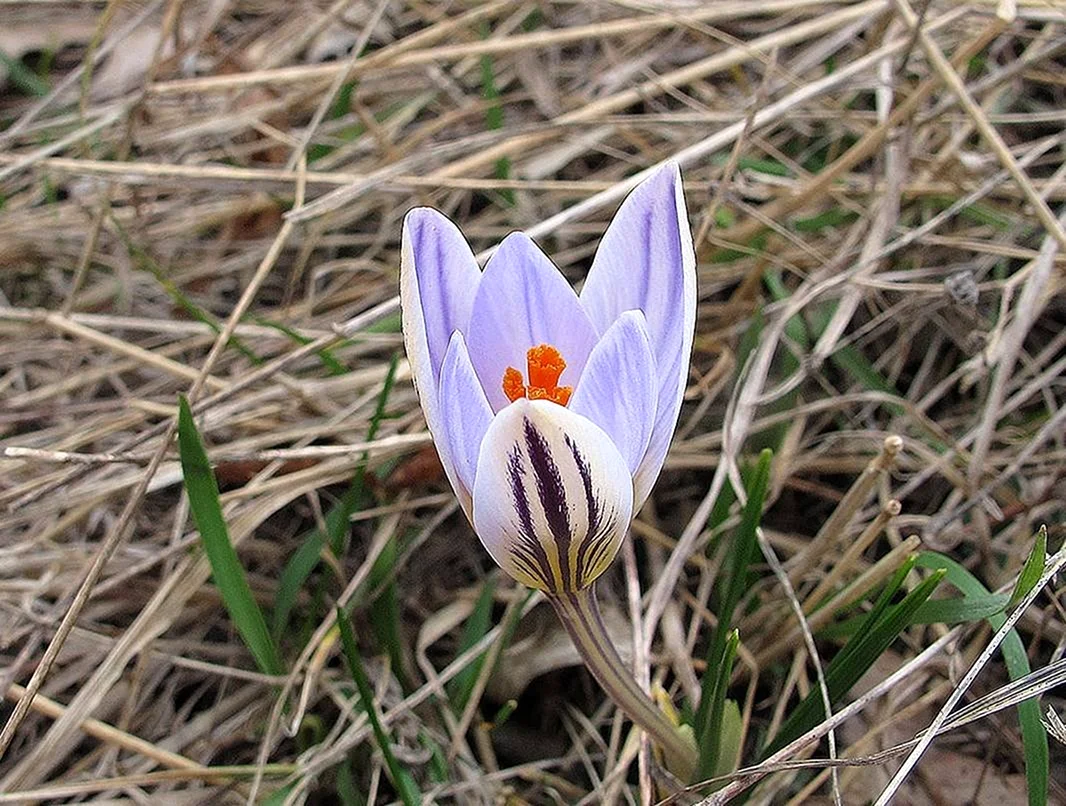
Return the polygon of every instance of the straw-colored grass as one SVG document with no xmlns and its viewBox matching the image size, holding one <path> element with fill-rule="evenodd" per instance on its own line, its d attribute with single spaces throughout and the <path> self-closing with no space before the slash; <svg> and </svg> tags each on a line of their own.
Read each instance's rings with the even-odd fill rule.
<svg viewBox="0 0 1066 806">
<path fill-rule="evenodd" d="M 0 802 L 149 803 L 338 802 L 349 782 L 371 804 L 396 798 L 353 688 L 334 627 L 335 604 L 348 605 L 393 750 L 429 803 L 637 803 L 666 796 L 653 759 L 583 671 L 554 620 L 495 568 L 458 510 L 433 454 L 405 361 L 377 418 L 391 359 L 402 351 L 397 296 L 400 220 L 409 207 L 431 203 L 457 221 L 482 257 L 511 229 L 526 229 L 578 283 L 613 212 L 641 171 L 671 158 L 681 163 L 699 262 L 699 317 L 686 403 L 665 471 L 601 591 L 610 622 L 644 678 L 662 682 L 676 702 L 697 696 L 724 538 L 737 519 L 711 530 L 714 501 L 766 445 L 776 448 L 759 566 L 735 619 L 742 640 L 730 695 L 740 702 L 746 765 L 819 678 L 841 641 L 818 633 L 834 616 L 814 607 L 829 592 L 868 602 L 909 553 L 928 548 L 956 559 L 992 590 L 1010 590 L 1043 523 L 1053 552 L 1063 543 L 1066 490 L 1066 82 L 1066 4 L 1059 0 L 630 2 L 104 1 L 0 3 L 0 624 Z M 907 750 L 874 757 L 926 728 L 993 634 L 980 623 L 909 627 L 847 698 L 855 712 L 789 756 L 812 764 L 737 780 L 729 793 L 754 786 L 755 802 L 870 802 L 888 783 Z M 286 676 L 262 675 L 226 612 L 191 520 L 174 438 L 179 394 L 188 396 L 220 482 L 225 520 L 257 601 L 271 613 L 286 565 L 308 533 L 321 525 L 364 462 L 367 480 L 341 553 L 328 552 L 297 594 L 281 646 Z M 901 782 L 900 803 L 1024 803 L 1026 758 L 1013 708 L 985 717 L 936 740 Z M 1063 603 L 1054 582 L 1022 613 L 1017 629 L 1034 670 L 1059 660 L 1066 645 Z M 465 652 L 461 637 L 487 578 L 497 578 L 489 630 Z M 445 689 L 487 646 L 498 664 L 481 666 L 466 707 L 453 708 Z M 375 629 L 385 595 L 396 595 L 400 670 Z M 1010 680 L 994 654 L 963 701 L 997 690 Z M 1050 800 L 1066 803 L 1062 748 L 1052 739 Z M 492 728 L 499 707 L 513 698 L 514 712 Z M 827 754 L 877 763 L 828 764 Z M 1061 694 L 1043 701 L 1062 714 Z"/>
</svg>

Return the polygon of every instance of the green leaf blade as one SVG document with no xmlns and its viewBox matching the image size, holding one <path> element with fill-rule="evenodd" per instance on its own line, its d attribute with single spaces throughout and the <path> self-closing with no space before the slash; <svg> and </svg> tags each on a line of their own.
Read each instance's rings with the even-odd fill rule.
<svg viewBox="0 0 1066 806">
<path fill-rule="evenodd" d="M 261 671 L 266 674 L 277 676 L 285 672 L 280 655 L 267 627 L 263 614 L 255 600 L 230 538 L 221 507 L 217 483 L 187 400 L 182 396 L 179 400 L 179 420 L 178 435 L 180 459 L 185 487 L 194 519 L 217 586 L 230 616 Z"/>
<path fill-rule="evenodd" d="M 1024 755 L 1029 805 L 1036 806 L 1047 803 L 1049 783 L 1049 762 L 1050 754 L 1046 729 L 1042 721 L 1038 698 L 1033 698 L 1021 703 L 1017 706 Z M 969 570 L 951 558 L 937 552 L 928 551 L 920 553 L 917 560 L 919 566 L 930 568 L 944 568 L 948 581 L 967 596 L 987 596 L 991 593 Z M 1006 637 L 1000 647 L 1008 674 L 1012 681 L 1022 678 L 1031 671 L 1025 647 L 1017 631 L 1012 630 Z M 1003 613 L 988 617 L 987 621 L 994 630 L 1000 629 L 1007 619 Z"/>
<path fill-rule="evenodd" d="M 747 573 L 757 547 L 757 532 L 769 486 L 772 450 L 766 449 L 761 452 L 747 491 L 747 500 L 736 532 L 732 549 L 723 563 L 724 581 L 717 626 L 712 635 L 706 656 L 707 670 L 703 678 L 701 696 L 695 719 L 694 726 L 700 747 L 707 741 L 714 742 L 710 737 L 718 732 L 718 726 L 714 724 L 713 715 L 725 697 L 724 687 L 716 694 L 717 671 L 726 661 L 733 614 L 746 588 Z M 717 755 L 712 749 L 711 755 Z"/>
<path fill-rule="evenodd" d="M 391 748 L 391 743 L 378 714 L 373 695 L 373 690 L 366 672 L 349 619 L 343 608 L 336 607 L 337 624 L 347 664 L 371 725 L 377 743 L 383 757 L 392 782 L 405 806 L 418 806 L 422 802 L 420 793 L 414 780 L 409 773 L 400 766 Z"/>
</svg>

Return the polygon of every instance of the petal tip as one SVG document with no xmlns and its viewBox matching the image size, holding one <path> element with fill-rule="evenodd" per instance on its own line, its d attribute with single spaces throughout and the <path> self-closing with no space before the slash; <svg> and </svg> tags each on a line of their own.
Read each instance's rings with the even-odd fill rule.
<svg viewBox="0 0 1066 806">
<path fill-rule="evenodd" d="M 405 239 L 416 235 L 419 239 L 427 229 L 438 234 L 444 228 L 458 233 L 462 232 L 452 220 L 436 209 L 426 206 L 411 208 L 404 216 L 402 227 L 402 234 Z"/>
<path fill-rule="evenodd" d="M 649 190 L 654 189 L 665 193 L 669 192 L 666 187 L 672 188 L 681 185 L 682 177 L 680 165 L 676 160 L 670 159 L 645 169 L 646 176 L 635 186 L 634 190 L 645 189 Z"/>
<path fill-rule="evenodd" d="M 526 234 L 518 229 L 507 234 L 494 248 L 485 266 L 485 272 L 490 273 L 498 271 L 501 266 L 512 266 L 517 263 L 551 261 L 539 246 Z"/>
<path fill-rule="evenodd" d="M 505 254 L 512 251 L 525 252 L 533 250 L 543 255 L 545 254 L 536 242 L 528 235 L 525 232 L 516 230 L 506 235 L 497 248 L 496 254 Z"/>
</svg>

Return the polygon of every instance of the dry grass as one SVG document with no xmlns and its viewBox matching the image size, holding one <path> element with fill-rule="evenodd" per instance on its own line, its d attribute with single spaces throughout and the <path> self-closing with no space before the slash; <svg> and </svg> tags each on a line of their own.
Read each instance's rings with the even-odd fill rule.
<svg viewBox="0 0 1066 806">
<path fill-rule="evenodd" d="M 572 280 L 583 277 L 599 235 L 638 171 L 672 157 L 681 161 L 700 262 L 697 336 L 686 406 L 664 476 L 634 528 L 634 549 L 603 587 L 628 638 L 630 612 L 643 613 L 636 656 L 679 697 L 697 685 L 718 557 L 705 551 L 715 497 L 761 445 L 777 445 L 764 537 L 785 567 L 760 579 L 739 626 L 743 642 L 735 687 L 751 744 L 779 724 L 791 702 L 818 683 L 794 609 L 846 584 L 868 592 L 921 543 L 960 560 L 992 590 L 1012 583 L 1042 522 L 1061 545 L 1066 484 L 1066 235 L 1060 213 L 1066 193 L 1066 4 L 1052 0 L 914 4 L 906 0 L 671 2 L 114 2 L 0 3 L 0 49 L 20 65 L 0 91 L 0 660 L 6 697 L 0 801 L 247 802 L 290 782 L 290 801 L 330 802 L 345 762 L 370 803 L 392 798 L 365 721 L 352 711 L 326 604 L 351 601 L 368 655 L 375 653 L 367 578 L 390 545 L 410 686 L 380 656 L 369 665 L 399 757 L 438 802 L 635 803 L 651 791 L 611 707 L 575 671 L 551 618 L 530 610 L 476 711 L 456 715 L 439 704 L 441 685 L 474 657 L 455 650 L 491 563 L 456 508 L 432 456 L 405 363 L 376 436 L 366 439 L 390 360 L 401 348 L 396 305 L 399 221 L 410 206 L 430 203 L 454 217 L 480 251 L 516 227 L 532 232 Z M 172 438 L 178 393 L 189 394 L 221 478 L 226 516 L 256 596 L 269 608 L 283 567 L 368 455 L 372 497 L 353 517 L 350 552 L 327 559 L 305 587 L 283 647 L 290 674 L 284 681 L 259 675 L 221 605 L 189 518 Z M 836 729 L 836 754 L 865 757 L 921 731 L 991 635 L 979 625 L 959 632 L 921 663 L 909 662 L 948 628 L 911 627 L 876 674 L 905 669 L 900 683 Z M 1024 787 L 1017 721 L 1009 710 L 940 739 L 904 785 L 908 803 L 1017 802 Z M 836 789 L 849 804 L 875 797 L 900 761 L 765 778 L 758 797 L 810 803 Z M 1063 655 L 1064 614 L 1051 589 L 1026 611 L 1019 628 L 1035 669 Z M 512 696 L 519 708 L 491 733 L 478 724 Z M 497 619 L 521 605 L 520 592 L 499 580 Z M 997 659 L 977 681 L 981 694 L 1008 680 Z M 1063 801 L 1066 783 L 1053 745 L 1051 798 Z M 439 781 L 420 735 L 444 748 Z M 864 475 L 890 434 L 902 443 Z M 844 496 L 857 477 L 868 481 L 862 495 Z"/>
</svg>

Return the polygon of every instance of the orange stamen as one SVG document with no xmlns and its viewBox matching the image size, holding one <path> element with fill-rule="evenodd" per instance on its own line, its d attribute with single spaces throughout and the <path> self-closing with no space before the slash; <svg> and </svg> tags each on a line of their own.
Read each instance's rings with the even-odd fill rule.
<svg viewBox="0 0 1066 806">
<path fill-rule="evenodd" d="M 569 402 L 573 389 L 569 386 L 559 387 L 557 383 L 567 364 L 557 349 L 550 344 L 542 344 L 531 348 L 527 352 L 527 369 L 529 381 L 528 387 L 523 384 L 522 374 L 515 367 L 508 367 L 505 371 L 503 379 L 503 391 L 511 402 L 523 397 L 527 397 L 532 400 L 548 400 L 564 406 Z"/>
<path fill-rule="evenodd" d="M 559 378 L 567 365 L 556 348 L 547 344 L 542 344 L 527 350 L 527 360 L 530 386 L 548 390 L 556 388 Z"/>
<path fill-rule="evenodd" d="M 508 367 L 505 371 L 503 379 L 503 391 L 510 401 L 514 401 L 526 395 L 526 390 L 521 373 L 516 369 L 512 367 Z"/>
</svg>

